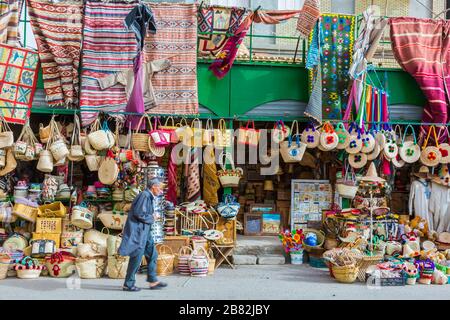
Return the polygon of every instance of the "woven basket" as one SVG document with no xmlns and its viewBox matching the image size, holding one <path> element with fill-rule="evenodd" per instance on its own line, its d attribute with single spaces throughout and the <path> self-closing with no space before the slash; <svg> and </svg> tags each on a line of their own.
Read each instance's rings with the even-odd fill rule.
<svg viewBox="0 0 450 320">
<path fill-rule="evenodd" d="M 191 248 L 187 246 L 184 246 L 180 248 L 180 249 L 177 256 L 177 260 L 176 265 L 177 263 L 177 269 L 180 275 L 190 275 L 189 262 L 190 257 L 192 252 Z"/>
<path fill-rule="evenodd" d="M 42 267 L 38 267 L 35 269 L 28 269 L 16 270 L 17 274 L 17 277 L 21 279 L 34 279 L 39 278 L 40 275 L 42 271 Z"/>
<path fill-rule="evenodd" d="M 38 207 L 38 211 L 37 213 L 39 217 L 58 217 L 62 218 L 66 215 L 67 211 L 66 207 L 59 201 L 49 204 L 45 204 Z"/>
<path fill-rule="evenodd" d="M 125 257 L 118 255 L 113 255 L 108 257 L 108 277 L 114 279 L 125 279 L 127 271 L 129 261 L 129 257 Z"/>
<path fill-rule="evenodd" d="M 211 249 L 208 252 L 209 263 L 208 268 L 208 275 L 213 275 L 215 270 L 216 258 L 215 260 L 214 255 Z"/>
<path fill-rule="evenodd" d="M 13 214 L 18 217 L 33 223 L 37 222 L 36 221 L 36 217 L 38 212 L 38 208 L 19 203 L 15 203 L 14 208 L 13 206 L 12 214 Z"/>
<path fill-rule="evenodd" d="M 5 254 L 1 254 L 0 259 L 0 280 L 2 280 L 6 278 L 11 264 L 11 258 L 9 255 Z"/>
<path fill-rule="evenodd" d="M 375 253 L 373 256 L 363 255 L 355 256 L 358 261 L 357 265 L 359 268 L 358 277 L 361 282 L 365 282 L 366 276 L 366 271 L 369 267 L 373 265 L 377 265 L 379 263 L 384 259 L 384 255 Z"/>
<path fill-rule="evenodd" d="M 345 183 L 338 183 L 334 186 L 336 186 L 336 192 L 338 192 L 341 197 L 351 199 L 355 198 L 357 192 L 359 187 L 358 186 L 343 184 Z"/>
<path fill-rule="evenodd" d="M 139 133 L 137 129 L 132 135 L 132 146 L 134 150 L 139 151 L 146 152 L 150 152 L 149 143 L 150 135 L 147 133 Z M 147 115 L 143 115 L 140 120 L 136 128 L 140 129 L 144 119 L 146 118 L 148 122 L 151 129 L 150 130 L 154 129 L 153 128 L 150 121 L 149 117 Z"/>
<path fill-rule="evenodd" d="M 315 249 L 319 249 L 323 244 L 325 240 L 325 235 L 323 231 L 314 229 L 303 229 L 303 234 L 305 234 L 305 235 L 312 232 L 312 233 L 316 234 L 317 238 L 317 244 L 316 246 L 312 246 L 308 245 L 303 241 L 303 246 L 305 250 L 305 251 L 310 252 Z"/>
<path fill-rule="evenodd" d="M 59 233 L 39 233 L 33 232 L 32 235 L 32 240 L 51 240 L 55 241 L 55 247 L 58 248 L 60 247 L 60 240 L 61 234 Z"/>
<path fill-rule="evenodd" d="M 75 263 L 78 275 L 83 279 L 93 279 L 100 278 L 104 275 L 107 264 L 105 261 L 107 259 L 98 257 L 96 258 L 77 258 Z"/>
<path fill-rule="evenodd" d="M 359 270 L 358 266 L 354 265 L 346 266 L 336 266 L 334 265 L 330 268 L 332 268 L 332 272 L 334 277 L 338 282 L 347 283 L 351 283 L 355 282 L 358 276 L 358 272 Z"/>
<path fill-rule="evenodd" d="M 62 231 L 62 219 L 60 218 L 44 218 L 38 217 L 36 220 L 36 232 L 39 233 L 61 233 Z"/>
<path fill-rule="evenodd" d="M 174 261 L 175 255 L 174 255 L 172 250 L 169 246 L 165 245 L 158 245 L 157 248 L 158 252 L 157 265 L 157 275 L 164 276 L 172 274 L 174 270 Z"/>
</svg>

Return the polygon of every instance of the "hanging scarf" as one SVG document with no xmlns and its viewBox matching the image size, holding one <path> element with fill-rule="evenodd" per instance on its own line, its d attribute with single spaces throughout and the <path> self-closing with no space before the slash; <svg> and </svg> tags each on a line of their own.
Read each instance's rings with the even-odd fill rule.
<svg viewBox="0 0 450 320">
<path fill-rule="evenodd" d="M 20 10 L 22 6 L 22 0 L 0 0 L 0 43 L 7 44 L 13 46 L 17 46 L 20 38 L 19 33 L 19 22 Z"/>
<path fill-rule="evenodd" d="M 167 174 L 168 186 L 166 195 L 166 199 L 171 202 L 175 205 L 177 204 L 177 166 L 175 160 L 176 153 L 175 153 L 173 147 L 170 153 L 169 161 L 167 169 Z"/>
<path fill-rule="evenodd" d="M 203 199 L 208 205 L 213 206 L 217 205 L 219 201 L 217 192 L 220 188 L 220 184 L 219 180 L 217 176 L 217 169 L 215 161 L 215 157 L 214 148 L 210 148 L 209 156 L 212 161 L 212 163 L 205 162 L 203 165 Z"/>
<path fill-rule="evenodd" d="M 200 180 L 199 161 L 199 156 L 202 150 L 201 148 L 192 148 L 190 155 L 190 163 L 188 164 L 187 179 L 187 192 L 186 197 L 187 201 L 192 202 L 197 200 L 201 198 Z"/>
<path fill-rule="evenodd" d="M 216 60 L 210 65 L 209 70 L 211 70 L 218 79 L 223 79 L 230 70 L 236 58 L 239 47 L 246 36 L 253 22 L 257 23 L 272 24 L 278 24 L 283 21 L 290 19 L 299 14 L 302 10 L 291 11 L 287 10 L 275 11 L 265 11 L 257 10 L 246 17 L 237 30 L 234 36 L 230 37 L 222 50 L 218 54 Z"/>
</svg>

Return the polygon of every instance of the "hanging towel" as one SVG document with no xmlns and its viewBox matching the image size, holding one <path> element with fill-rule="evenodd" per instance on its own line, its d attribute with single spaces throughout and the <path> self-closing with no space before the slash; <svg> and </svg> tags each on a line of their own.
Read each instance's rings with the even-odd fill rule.
<svg viewBox="0 0 450 320">
<path fill-rule="evenodd" d="M 77 108 L 79 103 L 79 72 L 83 24 L 83 1 L 74 1 L 69 3 L 59 2 L 54 3 L 43 0 L 27 0 L 31 25 L 37 43 L 43 76 L 46 99 L 50 107 L 55 106 L 64 106 L 70 108 Z"/>
<path fill-rule="evenodd" d="M 297 28 L 303 38 L 308 38 L 316 23 L 320 17 L 320 0 L 305 0 L 302 9 L 302 13 L 301 11 L 298 17 Z"/>
<path fill-rule="evenodd" d="M 13 46 L 17 46 L 19 42 L 20 38 L 19 27 L 19 21 L 20 13 L 22 5 L 23 0 L 0 0 L 0 43 L 7 44 Z"/>
<path fill-rule="evenodd" d="M 424 109 L 422 121 L 428 123 L 448 123 L 448 112 L 447 108 L 449 96 L 448 90 L 450 85 L 449 72 L 450 50 L 450 21 L 444 20 L 423 19 L 406 17 L 390 19 L 391 30 L 390 31 L 394 56 L 403 69 L 413 76 L 419 85 L 426 97 L 428 101 Z M 422 134 L 426 134 L 427 126 L 421 126 Z"/>
</svg>

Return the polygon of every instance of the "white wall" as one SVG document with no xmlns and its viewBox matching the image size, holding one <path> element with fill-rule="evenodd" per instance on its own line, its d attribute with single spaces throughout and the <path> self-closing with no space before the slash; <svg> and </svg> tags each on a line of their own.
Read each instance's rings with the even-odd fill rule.
<svg viewBox="0 0 450 320">
<path fill-rule="evenodd" d="M 432 16 L 431 12 L 423 6 L 424 5 L 430 8 L 432 9 L 433 5 L 433 1 L 431 0 L 410 0 L 409 9 L 409 15 L 413 17 L 422 18 L 431 18 Z M 423 5 L 421 5 L 418 1 L 420 1 Z M 434 12 L 437 14 L 440 12 Z"/>
<path fill-rule="evenodd" d="M 335 13 L 350 14 L 354 14 L 355 8 L 355 0 L 332 0 L 331 5 L 331 12 Z"/>
</svg>

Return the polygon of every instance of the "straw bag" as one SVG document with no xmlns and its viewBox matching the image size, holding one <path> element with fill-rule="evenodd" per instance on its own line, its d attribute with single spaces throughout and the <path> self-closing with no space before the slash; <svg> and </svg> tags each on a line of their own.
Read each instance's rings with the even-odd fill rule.
<svg viewBox="0 0 450 320">
<path fill-rule="evenodd" d="M 93 229 L 91 229 L 85 232 L 84 237 L 84 243 L 94 243 L 102 247 L 107 247 L 107 240 L 109 236 L 109 230 L 107 229 L 109 228 L 103 228 L 101 232 Z M 103 233 L 104 229 L 108 230 L 108 234 Z"/>
<path fill-rule="evenodd" d="M 337 180 L 336 187 L 336 192 L 338 192 L 341 197 L 344 198 L 352 199 L 356 196 L 358 189 L 358 187 L 354 171 L 351 168 L 348 163 L 345 168 L 345 172 L 343 172 L 343 176 L 341 180 Z"/>
<path fill-rule="evenodd" d="M 447 143 L 440 143 L 439 148 L 439 149 L 441 153 L 441 158 L 440 163 L 442 164 L 446 164 L 450 163 L 450 145 L 448 144 L 448 140 L 450 137 L 450 133 L 447 126 L 442 126 L 439 131 L 438 139 L 441 141 L 441 133 L 443 130 L 446 135 L 446 139 Z"/>
<path fill-rule="evenodd" d="M 200 119 L 196 118 L 191 122 L 191 124 L 192 136 L 190 146 L 192 147 L 201 148 L 203 145 L 203 134 L 202 123 Z"/>
<path fill-rule="evenodd" d="M 125 279 L 129 262 L 129 258 L 127 255 L 126 257 L 118 255 L 108 256 L 108 266 L 107 271 L 108 273 L 108 277 L 114 279 Z"/>
<path fill-rule="evenodd" d="M 118 250 L 122 241 L 122 237 L 121 234 L 117 236 L 108 236 L 107 241 L 107 252 L 108 256 L 113 256 L 118 254 Z"/>
<path fill-rule="evenodd" d="M 15 203 L 13 208 L 12 210 L 12 214 L 20 218 L 30 222 L 35 223 L 38 212 L 38 207 L 37 203 L 29 201 L 25 199 L 19 198 L 20 199 L 15 199 Z"/>
<path fill-rule="evenodd" d="M 88 135 L 89 144 L 96 150 L 103 150 L 108 149 L 114 146 L 115 141 L 114 136 L 110 130 L 109 130 L 107 122 L 105 120 L 102 126 L 100 124 L 100 120 L 97 118 L 91 126 L 91 131 Z"/>
<path fill-rule="evenodd" d="M 132 136 L 132 143 L 133 149 L 137 151 L 148 152 L 150 151 L 149 146 L 149 141 L 150 137 L 148 133 L 139 133 L 139 129 L 140 129 L 144 120 L 145 119 L 146 119 L 149 125 L 149 130 L 153 130 L 153 128 L 149 118 L 148 115 L 144 114 L 141 118 L 137 126 L 135 131 Z"/>
<path fill-rule="evenodd" d="M 220 148 L 224 148 L 232 146 L 233 142 L 233 130 L 231 130 L 227 129 L 226 123 L 224 119 L 220 119 L 218 124 L 218 128 L 214 130 L 214 146 Z"/>
<path fill-rule="evenodd" d="M 69 153 L 69 151 L 62 135 L 58 128 L 58 127 L 56 123 L 52 118 L 50 125 L 51 123 L 52 131 L 53 129 L 49 142 L 47 143 L 51 145 L 50 146 L 49 148 L 55 160 L 58 161 L 62 159 L 66 158 Z"/>
<path fill-rule="evenodd" d="M 349 154 L 348 160 L 351 167 L 358 169 L 362 168 L 366 165 L 368 161 L 368 157 L 367 154 L 363 153 L 359 152 L 361 153 L 353 154 Z"/>
<path fill-rule="evenodd" d="M 88 208 L 86 203 L 81 203 L 81 204 L 73 207 L 72 210 L 71 219 L 71 223 L 75 226 L 82 229 L 91 229 L 93 226 L 93 214 Z"/>
<path fill-rule="evenodd" d="M 190 257 L 189 262 L 189 267 L 191 275 L 191 276 L 196 277 L 203 277 L 207 276 L 209 267 L 209 259 L 207 251 L 203 247 L 199 247 L 193 251 Z"/>
<path fill-rule="evenodd" d="M 77 258 L 75 263 L 77 272 L 80 278 L 85 279 L 91 279 L 100 278 L 104 275 L 107 264 L 105 258 L 90 258 L 86 259 L 82 258 Z"/>
<path fill-rule="evenodd" d="M 32 259 L 31 257 L 27 256 L 22 259 L 16 263 L 14 269 L 17 273 L 17 277 L 21 279 L 34 279 L 39 278 L 40 275 L 44 267 L 44 266 L 40 265 L 37 259 Z"/>
<path fill-rule="evenodd" d="M 402 142 L 399 149 L 399 154 L 402 160 L 406 162 L 407 163 L 413 163 L 417 162 L 420 158 L 420 156 L 421 152 L 420 147 L 417 143 L 415 132 L 412 126 L 408 125 L 405 130 L 404 134 L 402 138 Z M 405 141 L 409 127 L 411 131 L 414 141 Z"/>
<path fill-rule="evenodd" d="M 3 243 L 3 248 L 8 252 L 22 251 L 28 246 L 28 242 L 26 238 L 22 235 L 18 233 L 14 233 L 8 237 Z"/>
<path fill-rule="evenodd" d="M 319 146 L 320 140 L 320 132 L 316 129 L 312 123 L 308 123 L 306 128 L 304 130 L 301 135 L 301 141 L 305 144 L 307 148 L 315 148 Z"/>
<path fill-rule="evenodd" d="M 166 132 L 170 135 L 170 142 L 175 144 L 179 142 L 179 139 L 176 133 L 176 129 L 179 128 L 175 125 L 174 120 L 175 119 L 171 116 L 169 116 L 166 120 L 164 124 L 164 126 L 160 126 L 160 129 L 164 130 Z M 173 125 L 169 125 L 169 120 L 171 120 L 172 124 Z"/>
<path fill-rule="evenodd" d="M 271 137 L 273 142 L 278 144 L 285 140 L 289 135 L 290 137 L 291 131 L 290 129 L 287 125 L 286 127 L 284 123 L 282 120 L 278 120 L 275 124 L 272 133 Z"/>
<path fill-rule="evenodd" d="M 351 283 L 355 282 L 358 276 L 359 268 L 356 264 L 351 264 L 353 265 L 344 266 L 340 266 L 332 265 L 331 270 L 332 268 L 332 273 L 334 277 L 338 282 L 345 283 Z"/>
<path fill-rule="evenodd" d="M 34 142 L 33 137 L 35 139 L 34 135 L 31 130 L 29 126 L 28 120 L 23 127 L 18 139 L 14 144 L 13 148 L 14 152 L 14 155 L 17 160 L 30 161 L 35 159 L 35 150 L 34 146 L 35 140 Z M 31 136 L 30 134 L 31 131 Z"/>
<path fill-rule="evenodd" d="M 375 139 L 371 132 L 367 131 L 364 131 L 361 137 L 362 141 L 362 145 L 361 152 L 365 154 L 369 154 L 374 151 L 375 145 Z"/>
<path fill-rule="evenodd" d="M 55 245 L 56 247 L 55 241 L 47 239 L 41 239 L 37 240 L 34 240 L 30 243 L 32 247 L 31 250 L 31 256 L 34 257 L 42 257 L 51 254 L 55 253 L 56 249 Z"/>
<path fill-rule="evenodd" d="M 17 219 L 18 218 L 17 216 L 12 214 L 12 206 L 11 202 L 3 202 L 1 203 L 0 204 L 0 222 L 5 224 L 14 223 Z"/>
<path fill-rule="evenodd" d="M 242 168 L 235 168 L 234 162 L 230 153 L 224 152 L 223 151 L 220 157 L 221 163 L 220 161 L 221 170 L 218 170 L 217 175 L 219 178 L 220 182 L 223 187 L 237 187 L 241 178 L 243 174 L 243 172 Z M 228 159 L 232 167 L 232 169 L 226 169 L 225 166 L 226 159 Z M 225 163 L 224 161 L 225 158 Z"/>
<path fill-rule="evenodd" d="M 170 145 L 170 132 L 169 132 L 157 127 L 159 123 L 159 127 L 161 127 L 160 121 L 158 117 L 154 117 L 154 126 L 153 130 L 150 131 L 150 138 L 153 139 L 154 143 L 157 147 L 165 147 Z"/>
<path fill-rule="evenodd" d="M 77 115 L 75 115 L 74 118 L 74 129 L 72 133 L 70 151 L 68 156 L 69 160 L 76 162 L 78 161 L 82 161 L 84 158 L 84 153 L 83 148 L 81 144 L 81 134 L 80 121 Z"/>
<path fill-rule="evenodd" d="M 75 271 L 75 262 L 76 258 L 72 255 L 66 252 L 57 252 L 46 258 L 46 262 L 45 264 L 50 276 L 58 278 L 66 278 L 71 276 Z"/>
<path fill-rule="evenodd" d="M 100 246 L 94 243 L 80 243 L 77 247 L 77 253 L 79 257 L 84 258 L 105 257 L 107 256 L 107 247 L 105 246 Z"/>
<path fill-rule="evenodd" d="M 349 128 L 350 140 L 349 144 L 345 150 L 348 154 L 356 154 L 360 152 L 361 152 L 363 145 L 361 136 L 361 132 L 358 128 L 355 123 L 352 123 Z"/>
<path fill-rule="evenodd" d="M 51 203 L 38 206 L 38 211 L 37 213 L 39 217 L 57 217 L 64 218 L 67 212 L 67 208 L 59 201 L 58 201 Z"/>
<path fill-rule="evenodd" d="M 4 117 L 1 114 L 0 119 L 0 149 L 9 148 L 13 146 L 14 142 L 14 138 L 13 133 Z"/>
<path fill-rule="evenodd" d="M 50 138 L 51 132 L 51 127 L 49 123 L 45 128 L 41 122 L 39 125 L 40 126 L 39 131 L 39 136 L 41 143 L 47 143 L 49 138 Z"/>
<path fill-rule="evenodd" d="M 323 125 L 322 130 L 320 134 L 320 145 L 325 151 L 329 151 L 333 150 L 338 146 L 339 142 L 339 138 L 333 127 L 331 123 L 328 122 Z"/>
<path fill-rule="evenodd" d="M 288 136 L 288 141 L 281 142 L 280 147 L 280 152 L 284 162 L 287 163 L 293 163 L 300 162 L 303 158 L 303 156 L 306 150 L 307 145 L 300 141 L 300 135 L 298 134 Z M 292 140 L 295 136 L 295 141 Z"/>
<path fill-rule="evenodd" d="M 126 222 L 128 215 L 116 213 L 114 211 L 111 213 L 103 212 L 98 215 L 98 217 L 105 227 L 115 230 L 122 230 Z"/>
<path fill-rule="evenodd" d="M 179 274 L 184 275 L 190 275 L 189 260 L 193 251 L 190 247 L 186 246 L 182 246 L 179 250 L 175 260 L 175 265 L 177 266 L 178 272 Z"/>
<path fill-rule="evenodd" d="M 85 160 L 89 170 L 92 172 L 98 171 L 99 169 L 101 157 L 97 155 L 92 155 L 89 154 L 85 155 Z"/>
<path fill-rule="evenodd" d="M 421 162 L 425 165 L 431 167 L 433 167 L 439 164 L 442 156 L 440 151 L 439 148 L 439 141 L 436 134 L 435 126 L 433 125 L 429 127 L 429 128 L 427 136 L 422 147 L 422 150 L 420 158 Z M 431 132 L 432 128 L 434 132 L 434 137 L 436 142 L 436 146 L 427 146 Z"/>
<path fill-rule="evenodd" d="M 9 147 L 6 152 L 6 164 L 0 171 L 0 176 L 4 176 L 9 173 L 15 170 L 17 166 L 17 162 L 14 156 L 13 152 Z"/>
<path fill-rule="evenodd" d="M 384 145 L 383 150 L 384 155 L 387 160 L 391 160 L 397 157 L 398 153 L 398 146 L 396 142 L 396 133 L 391 130 L 385 132 L 386 141 Z"/>
<path fill-rule="evenodd" d="M 12 258 L 11 257 L 8 253 L 4 252 L 0 254 L 0 280 L 7 278 L 9 269 L 10 269 L 11 263 Z"/>
<path fill-rule="evenodd" d="M 191 147 L 192 142 L 193 134 L 192 128 L 188 125 L 187 120 L 183 117 L 177 125 L 178 127 L 175 132 L 179 140 L 180 141 L 181 141 L 184 146 Z"/>
<path fill-rule="evenodd" d="M 62 232 L 61 237 L 61 248 L 71 248 L 76 247 L 81 243 L 83 242 L 83 231 L 73 231 L 71 232 Z"/>
<path fill-rule="evenodd" d="M 114 158 L 110 154 L 102 161 L 98 170 L 98 175 L 99 181 L 105 185 L 110 185 L 114 184 L 117 180 L 119 173 L 119 168 Z"/>
<path fill-rule="evenodd" d="M 255 147 L 258 146 L 259 138 L 259 130 L 255 130 L 255 125 L 253 119 L 252 121 L 248 120 L 247 123 L 245 127 L 243 127 L 239 128 L 238 133 L 238 143 L 240 144 L 247 145 Z"/>
<path fill-rule="evenodd" d="M 158 252 L 157 262 L 156 267 L 156 271 L 157 275 L 162 276 L 166 276 L 172 274 L 174 270 L 174 261 L 175 255 L 174 255 L 172 250 L 169 246 L 165 245 L 157 245 L 156 248 Z"/>
<path fill-rule="evenodd" d="M 203 146 L 212 146 L 214 143 L 213 139 L 214 135 L 214 131 L 213 122 L 211 118 L 207 119 L 205 128 L 203 131 Z"/>
<path fill-rule="evenodd" d="M 208 269 L 208 275 L 213 275 L 215 270 L 216 259 L 214 258 L 214 254 L 212 250 L 210 249 L 209 248 L 208 255 L 209 262 Z"/>
<path fill-rule="evenodd" d="M 350 135 L 342 122 L 341 122 L 337 124 L 335 131 L 338 136 L 338 145 L 335 147 L 339 150 L 343 150 L 347 148 L 350 143 Z"/>
</svg>

